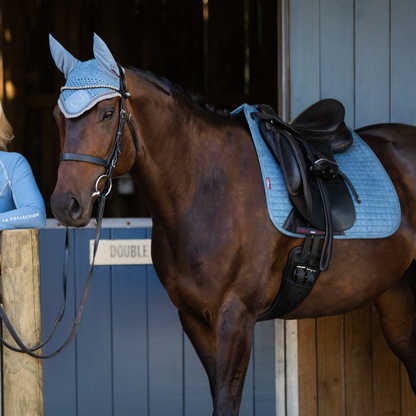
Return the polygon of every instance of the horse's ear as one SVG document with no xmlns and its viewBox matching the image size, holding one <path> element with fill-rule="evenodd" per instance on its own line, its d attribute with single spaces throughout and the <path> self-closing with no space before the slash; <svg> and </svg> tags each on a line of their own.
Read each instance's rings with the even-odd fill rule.
<svg viewBox="0 0 416 416">
<path fill-rule="evenodd" d="M 94 33 L 94 38 L 93 51 L 95 59 L 98 61 L 100 67 L 106 74 L 118 79 L 120 76 L 119 68 L 116 62 L 109 49 L 102 39 L 98 35 Z"/>
<path fill-rule="evenodd" d="M 63 73 L 66 79 L 72 71 L 80 62 L 76 58 L 63 48 L 64 47 L 51 36 L 53 35 L 49 35 L 49 41 L 51 53 L 56 65 Z"/>
</svg>

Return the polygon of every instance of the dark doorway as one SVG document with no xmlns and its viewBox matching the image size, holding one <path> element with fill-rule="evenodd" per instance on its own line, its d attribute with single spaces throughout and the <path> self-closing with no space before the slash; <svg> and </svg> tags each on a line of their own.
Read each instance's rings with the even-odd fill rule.
<svg viewBox="0 0 416 416">
<path fill-rule="evenodd" d="M 59 157 L 59 144 L 52 112 L 65 79 L 55 66 L 49 52 L 48 37 L 49 32 L 77 58 L 83 61 L 92 58 L 92 38 L 95 31 L 107 44 L 120 65 L 148 70 L 177 84 L 215 107 L 233 109 L 245 102 L 252 104 L 265 103 L 277 107 L 277 0 L 244 0 L 237 2 L 230 0 L 120 0 L 116 2 L 108 0 L 0 0 L 0 46 L 2 53 L 0 65 L 0 92 L 7 115 L 14 128 L 16 138 L 8 150 L 20 152 L 28 159 L 45 200 L 49 217 L 51 217 L 49 200 L 54 188 Z M 149 215 L 145 202 L 136 187 L 133 191 L 123 188 L 123 181 L 116 182 L 115 189 L 107 202 L 105 217 L 145 217 Z"/>
</svg>

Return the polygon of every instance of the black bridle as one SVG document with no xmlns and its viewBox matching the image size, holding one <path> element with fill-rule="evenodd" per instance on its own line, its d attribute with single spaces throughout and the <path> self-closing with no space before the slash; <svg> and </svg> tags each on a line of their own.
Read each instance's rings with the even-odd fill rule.
<svg viewBox="0 0 416 416">
<path fill-rule="evenodd" d="M 99 208 L 97 216 L 97 224 L 95 236 L 92 262 L 79 307 L 71 332 L 68 338 L 61 347 L 51 354 L 45 355 L 41 355 L 34 353 L 48 343 L 55 331 L 64 314 L 66 305 L 67 281 L 69 265 L 69 232 L 67 226 L 66 233 L 64 259 L 63 282 L 63 303 L 50 334 L 44 343 L 32 348 L 28 348 L 22 341 L 14 329 L 2 307 L 0 305 L 0 316 L 13 339 L 20 348 L 13 347 L 0 337 L 0 341 L 8 348 L 16 352 L 25 353 L 33 357 L 41 359 L 51 358 L 57 355 L 68 347 L 73 340 L 79 328 L 85 307 L 92 280 L 94 266 L 100 235 L 106 198 L 110 191 L 112 186 L 111 177 L 118 161 L 118 157 L 121 153 L 121 143 L 126 119 L 127 109 L 126 101 L 131 95 L 126 89 L 125 79 L 123 70 L 119 65 L 120 79 L 120 88 L 108 86 L 68 87 L 62 87 L 61 91 L 67 89 L 108 88 L 114 89 L 121 94 L 118 126 L 115 141 L 110 156 L 106 159 L 84 154 L 72 153 L 62 153 L 60 157 L 60 161 L 80 161 L 100 165 L 106 167 L 106 172 L 97 178 L 94 191 L 90 198 L 99 197 Z M 136 151 L 139 152 L 139 148 L 136 129 L 132 114 L 128 114 L 128 123 L 133 139 Z M 106 177 L 106 183 L 102 192 L 98 189 L 100 181 Z"/>
<path fill-rule="evenodd" d="M 119 154 L 121 154 L 121 144 L 126 118 L 127 110 L 126 101 L 131 95 L 126 89 L 125 79 L 123 70 L 119 65 L 120 79 L 120 88 L 116 88 L 111 86 L 101 86 L 103 85 L 80 87 L 62 87 L 60 91 L 67 90 L 73 90 L 93 88 L 102 88 L 104 87 L 113 89 L 121 94 L 119 118 L 118 123 L 118 127 L 113 148 L 108 159 L 105 159 L 94 156 L 84 154 L 72 153 L 62 153 L 60 156 L 60 161 L 80 161 L 100 165 L 106 167 L 106 173 L 98 178 L 96 182 L 95 192 L 92 194 L 92 198 L 101 194 L 98 190 L 99 183 L 103 178 L 107 178 L 108 183 L 107 196 L 111 187 L 111 177 L 114 169 L 117 164 Z M 133 139 L 136 151 L 139 151 L 137 135 L 132 114 L 129 114 L 128 123 Z"/>
</svg>

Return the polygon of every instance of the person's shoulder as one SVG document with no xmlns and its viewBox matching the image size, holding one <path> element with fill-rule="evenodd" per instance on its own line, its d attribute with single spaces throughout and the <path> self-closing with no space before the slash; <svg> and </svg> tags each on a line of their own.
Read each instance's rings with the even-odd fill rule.
<svg viewBox="0 0 416 416">
<path fill-rule="evenodd" d="M 5 165 L 13 165 L 24 164 L 28 164 L 28 162 L 26 158 L 21 154 L 16 152 L 10 152 L 0 151 L 0 159 L 3 163 Z"/>
<path fill-rule="evenodd" d="M 0 151 L 0 160 L 10 162 L 25 161 L 27 162 L 26 158 L 21 154 L 16 152 L 14 152 Z"/>
<path fill-rule="evenodd" d="M 8 152 L 0 151 L 0 160 L 1 166 L 5 171 L 7 176 L 11 179 L 11 177 L 15 175 L 19 175 L 31 172 L 31 168 L 27 160 L 24 156 L 19 153 L 15 152 Z"/>
</svg>

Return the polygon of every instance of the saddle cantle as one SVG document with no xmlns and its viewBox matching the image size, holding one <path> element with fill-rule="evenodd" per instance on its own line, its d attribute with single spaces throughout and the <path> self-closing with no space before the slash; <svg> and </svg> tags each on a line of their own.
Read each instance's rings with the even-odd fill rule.
<svg viewBox="0 0 416 416">
<path fill-rule="evenodd" d="M 312 105 L 306 109 L 291 121 L 290 125 L 303 137 L 327 138 L 330 142 L 333 153 L 339 153 L 345 150 L 351 146 L 353 141 L 352 135 L 346 126 L 344 121 L 345 115 L 345 109 L 341 102 L 334 99 L 324 99 Z"/>
</svg>

